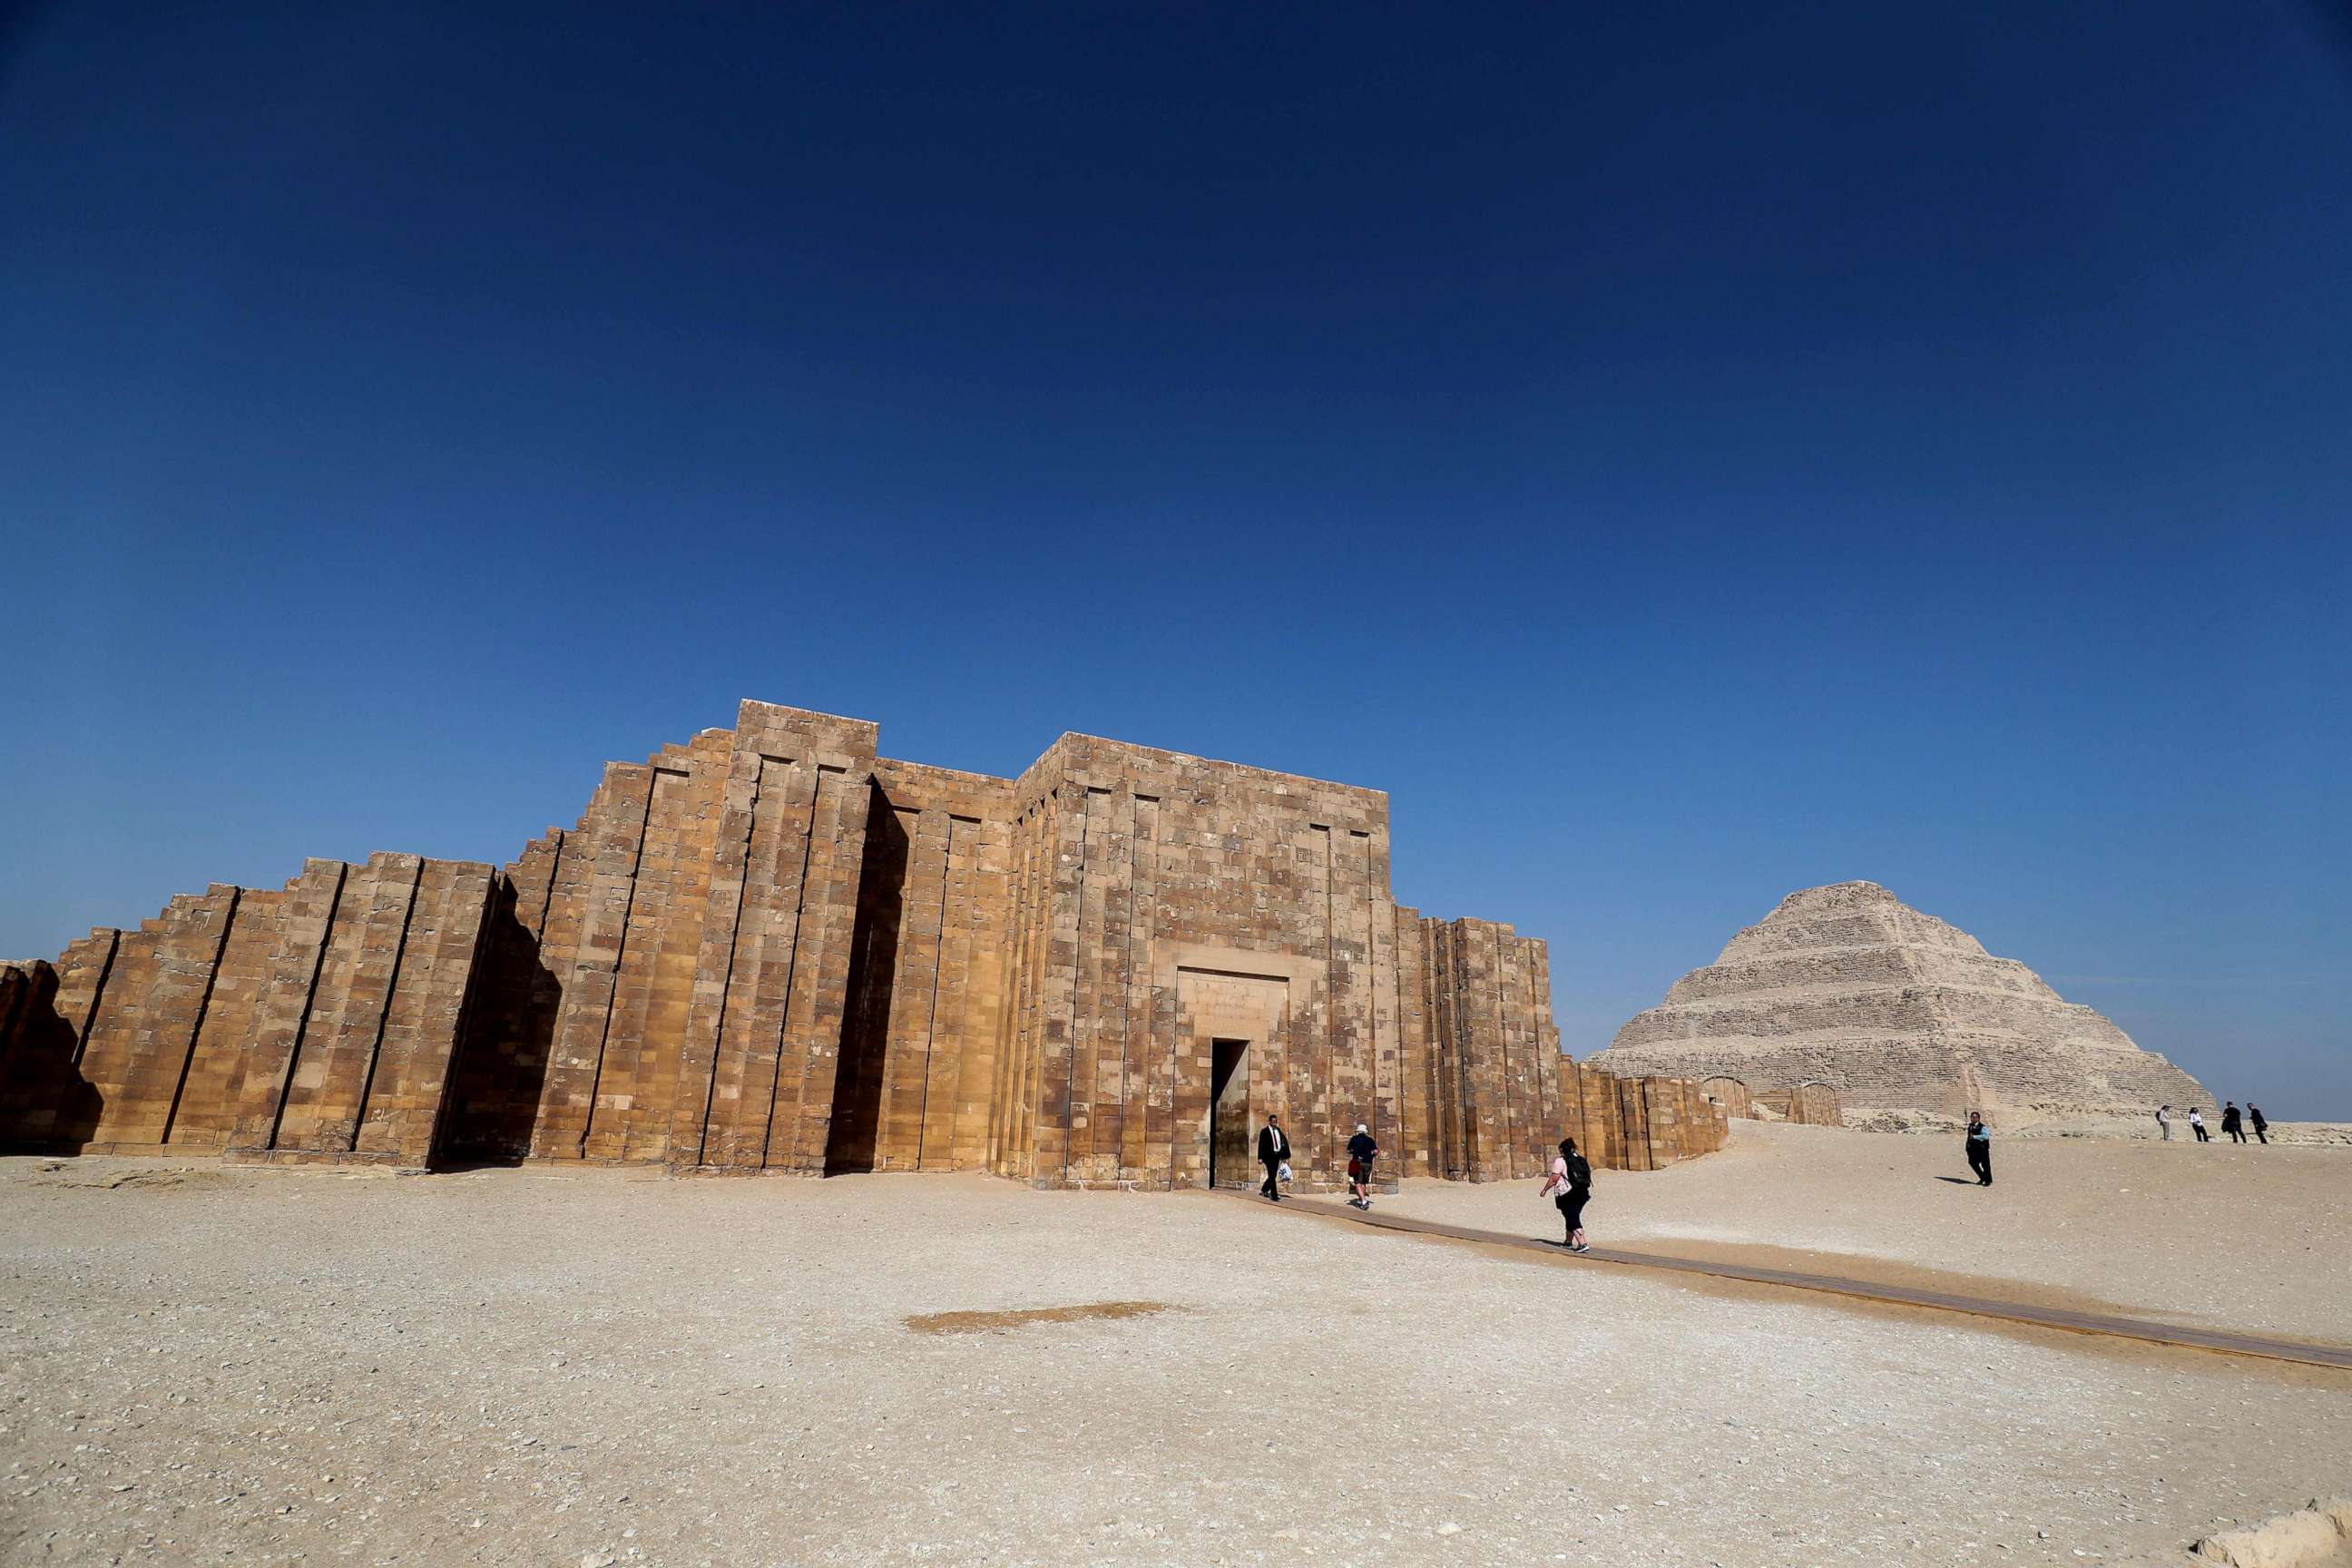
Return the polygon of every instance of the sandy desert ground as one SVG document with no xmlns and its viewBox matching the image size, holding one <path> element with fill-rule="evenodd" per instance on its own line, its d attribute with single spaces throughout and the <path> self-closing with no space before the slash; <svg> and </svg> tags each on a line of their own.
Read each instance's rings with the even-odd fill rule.
<svg viewBox="0 0 2352 1568">
<path fill-rule="evenodd" d="M 1598 1172 L 1586 1225 L 1594 1241 L 1693 1257 L 1732 1256 L 1814 1271 L 1908 1283 L 1937 1282 L 1957 1291 L 2017 1296 L 2212 1328 L 2339 1342 L 2352 1338 L 2352 1148 L 2140 1140 L 1997 1139 L 1992 1188 L 1974 1186 L 1959 1140 L 1739 1121 L 1727 1150 L 1652 1174 Z M 1381 1205 L 1391 1212 L 1486 1228 L 1554 1234 L 1559 1224 L 1533 1184 L 1417 1184 Z"/>
<path fill-rule="evenodd" d="M 0 1561 L 13 1563 L 2072 1563 L 2118 1560 L 2352 1487 L 2352 1373 L 2119 1342 L 1383 1234 L 1220 1194 L 1041 1194 L 977 1176 L 674 1181 L 648 1172 L 524 1170 L 427 1177 L 0 1160 Z M 1832 1255 L 1848 1269 L 1936 1270 L 2233 1327 L 2349 1342 L 2352 1154 L 2053 1142 L 2003 1148 L 1991 1191 L 1957 1186 L 1958 1150 L 1922 1139 L 1747 1125 L 1725 1154 L 1650 1175 L 1601 1173 L 1591 1219 L 1603 1238 L 1665 1249 L 1763 1245 Z M 1540 1233 L 1550 1217 L 1527 1186 L 1413 1188 L 1396 1208 Z"/>
</svg>

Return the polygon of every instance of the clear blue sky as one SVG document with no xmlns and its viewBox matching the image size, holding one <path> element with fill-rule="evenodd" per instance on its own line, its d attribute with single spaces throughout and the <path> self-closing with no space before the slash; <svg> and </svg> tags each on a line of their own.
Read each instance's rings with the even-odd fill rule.
<svg viewBox="0 0 2352 1568">
<path fill-rule="evenodd" d="M 2351 1117 L 2352 30 L 2289 3 L 1868 4 L 1639 6 L 573 7 L 68 5 L 10 11 L 0 53 L 0 954 L 35 956 L 215 879 L 275 885 L 310 856 L 391 848 L 496 860 L 581 808 L 600 765 L 728 721 L 744 695 L 877 719 L 889 755 L 1010 773 L 1068 728 L 1389 789 L 1400 898 L 1550 938 L 1560 1024 L 1580 1056 L 1794 888 L 1864 877 L 1962 926 L 2273 1118 Z"/>
</svg>

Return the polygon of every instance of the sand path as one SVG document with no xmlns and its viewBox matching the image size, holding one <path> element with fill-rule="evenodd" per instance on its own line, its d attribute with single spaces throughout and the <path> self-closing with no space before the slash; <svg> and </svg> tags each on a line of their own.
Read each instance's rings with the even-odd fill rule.
<svg viewBox="0 0 2352 1568">
<path fill-rule="evenodd" d="M 2171 1348 L 2208 1351 L 2352 1372 L 2352 1346 L 2198 1329 L 2095 1310 L 2105 1305 L 2066 1292 L 1910 1267 L 1865 1267 L 1857 1273 L 1782 1268 L 1780 1260 L 1798 1255 L 1778 1248 L 1730 1247 L 1706 1247 L 1705 1257 L 1588 1246 L 1580 1255 L 1566 1252 L 1564 1241 L 1408 1217 L 1391 1209 L 1358 1208 L 1335 1199 L 1286 1198 L 1280 1213 L 1335 1220 L 1373 1231 L 1514 1250 L 1569 1267 L 1614 1266 L 1691 1275 L 1731 1283 L 1813 1292 L 1834 1305 L 1846 1302 L 1952 1312 L 2010 1326 L 2059 1330 Z M 1229 1200 L 1255 1204 L 1260 1199 L 1231 1192 Z"/>
<path fill-rule="evenodd" d="M 1972 1184 L 1958 1140 L 1738 1121 L 1724 1152 L 1648 1174 L 1598 1172 L 1587 1227 L 1595 1243 L 1706 1259 L 1735 1260 L 2155 1320 L 2225 1331 L 2352 1344 L 2352 1292 L 2344 1286 L 2352 1249 L 2352 1149 L 2076 1139 L 1996 1140 L 1992 1188 Z M 1532 1181 L 1486 1185 L 1418 1182 L 1379 1205 L 1379 1212 L 1545 1237 L 1557 1234 L 1559 1218 Z"/>
</svg>

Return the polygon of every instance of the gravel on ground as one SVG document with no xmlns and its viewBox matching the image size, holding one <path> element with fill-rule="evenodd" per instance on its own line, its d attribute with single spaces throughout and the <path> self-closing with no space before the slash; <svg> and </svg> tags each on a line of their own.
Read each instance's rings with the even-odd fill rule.
<svg viewBox="0 0 2352 1568">
<path fill-rule="evenodd" d="M 2154 1550 L 2346 1488 L 2352 1382 L 2341 1373 L 2091 1339 L 1385 1235 L 1223 1195 L 1037 1192 L 975 1175 L 675 1181 L 646 1171 L 541 1168 L 432 1176 L 0 1159 L 0 1562 L 479 1564 L 1275 1563 L 2083 1563 Z M 1636 1224 L 1771 1201 L 1774 1182 L 1834 1184 L 1833 1144 L 1771 1137 L 1669 1173 L 1602 1175 L 1594 1224 L 1613 1241 Z M 2009 1246 L 1954 1242 L 1937 1256 L 2038 1270 L 2093 1229 L 2089 1208 L 2052 1199 L 2008 1209 Z M 1537 1205 L 1517 1188 L 1410 1194 L 1407 1203 Z M 2206 1236 L 2215 1267 L 2291 1231 Z M 2105 1264 L 2062 1280 L 2130 1298 L 2132 1278 Z M 2270 1256 L 2272 1271 L 2340 1270 L 2342 1252 Z M 2241 1326 L 2321 1329 L 2326 1314 L 2282 1307 Z M 1849 1241 L 1870 1226 L 1827 1215 L 1794 1237 Z M 1914 1194 L 1922 1230 L 1937 1221 L 1957 1188 Z M 2204 1292 L 2180 1303 L 2215 1311 L 2266 1298 Z M 2107 1194 L 2115 1226 L 2142 1225 L 2149 1210 Z M 2021 1159 L 1995 1194 L 2032 1186 Z"/>
</svg>

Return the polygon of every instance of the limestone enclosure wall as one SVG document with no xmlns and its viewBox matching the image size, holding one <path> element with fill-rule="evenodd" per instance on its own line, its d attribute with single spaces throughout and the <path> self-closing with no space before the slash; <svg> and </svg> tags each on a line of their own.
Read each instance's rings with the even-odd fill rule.
<svg viewBox="0 0 2352 1568">
<path fill-rule="evenodd" d="M 484 865 L 379 854 L 361 867 L 316 860 L 283 889 L 252 890 L 216 885 L 205 895 L 179 897 L 137 930 L 100 930 L 58 962 L 0 970 L 0 1138 L 16 1145 L 119 1152 L 203 1152 L 260 1160 L 317 1158 L 423 1164 L 431 1157 L 450 1057 L 457 1042 L 493 873 Z"/>
<path fill-rule="evenodd" d="M 746 701 L 735 724 L 606 771 L 577 824 L 546 832 L 504 868 L 383 853 L 359 866 L 315 860 L 281 889 L 212 887 L 132 930 L 99 930 L 51 963 L 0 966 L 0 1141 L 16 1147 L 431 1164 L 574 1160 L 723 1171 L 986 1170 L 1043 1186 L 1255 1184 L 1248 1152 L 1267 1116 L 1283 1118 L 1304 1185 L 1336 1186 L 1354 1126 L 1371 1130 L 1393 1174 L 1492 1181 L 1538 1174 L 1559 1136 L 1576 1134 L 1597 1163 L 1643 1170 L 1720 1146 L 1726 1115 L 1693 1081 L 1615 1078 L 1559 1056 L 1545 944 L 1492 921 L 1426 919 L 1391 898 L 1387 799 L 1381 793 L 1073 734 L 1013 780 L 879 758 L 873 723 Z"/>
</svg>

